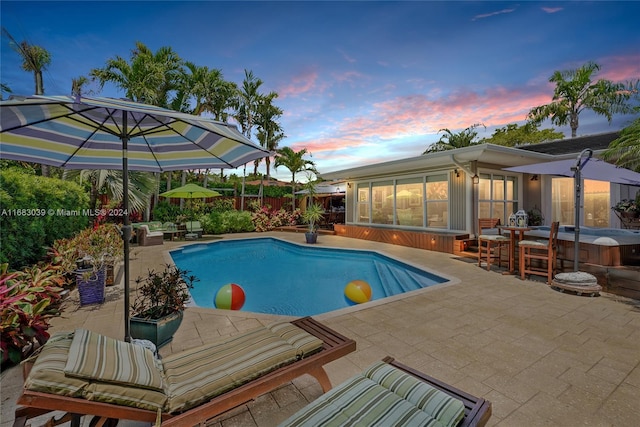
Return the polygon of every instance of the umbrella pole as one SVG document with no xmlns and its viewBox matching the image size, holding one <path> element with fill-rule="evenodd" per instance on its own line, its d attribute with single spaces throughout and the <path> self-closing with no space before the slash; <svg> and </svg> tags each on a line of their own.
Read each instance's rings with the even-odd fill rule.
<svg viewBox="0 0 640 427">
<path fill-rule="evenodd" d="M 130 330 L 130 315 L 129 311 L 130 303 L 130 272 L 129 245 L 131 237 L 131 230 L 129 214 L 129 210 L 128 163 L 128 147 L 127 122 L 127 113 L 123 111 L 123 125 L 124 133 L 122 137 L 122 157 L 123 179 L 123 197 L 124 223 L 122 229 L 122 234 L 124 246 L 124 339 L 127 343 L 131 341 Z"/>
<path fill-rule="evenodd" d="M 585 149 L 578 155 L 575 167 L 573 168 L 574 172 L 575 196 L 575 213 L 574 230 L 575 234 L 574 243 L 574 272 L 579 272 L 579 250 L 580 220 L 581 194 L 581 172 L 582 166 L 581 162 L 582 158 L 585 154 L 588 154 L 586 161 L 592 156 L 592 149 Z"/>
</svg>

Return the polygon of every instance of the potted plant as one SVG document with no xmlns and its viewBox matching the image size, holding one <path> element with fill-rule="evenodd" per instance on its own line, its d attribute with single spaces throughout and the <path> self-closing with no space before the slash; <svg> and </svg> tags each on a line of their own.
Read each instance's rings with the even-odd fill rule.
<svg viewBox="0 0 640 427">
<path fill-rule="evenodd" d="M 539 226 L 543 225 L 544 221 L 544 218 L 540 210 L 536 207 L 534 207 L 534 208 L 528 211 L 527 210 L 528 220 L 528 225 L 533 226 Z"/>
<path fill-rule="evenodd" d="M 146 277 L 140 277 L 136 278 L 137 294 L 131 306 L 130 331 L 132 337 L 152 341 L 158 348 L 171 341 L 181 323 L 184 309 L 191 297 L 189 290 L 193 288 L 193 283 L 199 280 L 194 276 L 190 276 L 188 270 L 183 270 L 178 267 L 167 264 L 163 271 L 149 270 Z"/>
<path fill-rule="evenodd" d="M 618 213 L 623 217 L 626 218 L 634 218 L 640 216 L 640 209 L 638 205 L 635 200 L 627 199 L 623 199 L 611 208 Z"/>
<path fill-rule="evenodd" d="M 123 258 L 123 242 L 118 229 L 112 224 L 105 224 L 98 227 L 83 230 L 74 237 L 55 241 L 49 253 L 54 264 L 60 266 L 61 271 L 68 276 L 77 286 L 80 297 L 80 304 L 84 305 L 100 303 L 104 302 L 105 288 L 108 278 L 113 285 L 115 263 Z"/>
<path fill-rule="evenodd" d="M 302 213 L 301 217 L 304 222 L 308 224 L 308 230 L 305 234 L 307 244 L 308 243 L 317 243 L 317 225 L 319 221 L 323 218 L 324 212 L 324 208 L 320 204 L 314 203 L 307 207 L 305 211 Z"/>
</svg>

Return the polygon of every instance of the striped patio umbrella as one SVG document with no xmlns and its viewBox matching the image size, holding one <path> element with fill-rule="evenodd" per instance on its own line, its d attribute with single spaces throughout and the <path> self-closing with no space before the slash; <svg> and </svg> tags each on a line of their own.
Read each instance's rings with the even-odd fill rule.
<svg viewBox="0 0 640 427">
<path fill-rule="evenodd" d="M 269 155 L 268 151 L 261 148 L 242 135 L 234 126 L 201 117 L 120 99 L 58 96 L 35 96 L 0 101 L 0 158 L 31 162 L 73 169 L 123 169 L 123 201 L 125 213 L 123 220 L 125 301 L 125 339 L 129 341 L 129 242 L 131 234 L 128 212 L 128 170 L 156 172 L 204 168 L 234 168 Z"/>
</svg>

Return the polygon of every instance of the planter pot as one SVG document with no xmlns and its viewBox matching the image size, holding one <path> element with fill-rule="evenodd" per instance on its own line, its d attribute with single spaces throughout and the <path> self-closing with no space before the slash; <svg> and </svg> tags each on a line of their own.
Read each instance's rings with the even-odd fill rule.
<svg viewBox="0 0 640 427">
<path fill-rule="evenodd" d="M 112 264 L 107 264 L 106 267 L 106 286 L 112 286 L 116 283 L 114 283 L 115 275 L 115 266 Z"/>
<path fill-rule="evenodd" d="M 317 242 L 317 238 L 318 234 L 315 232 L 305 232 L 306 243 L 313 244 L 314 244 Z"/>
<path fill-rule="evenodd" d="M 638 217 L 639 214 L 636 212 L 625 211 L 621 211 L 620 214 L 623 218 L 633 219 L 634 218 Z"/>
<path fill-rule="evenodd" d="M 149 340 L 155 344 L 157 349 L 170 342 L 181 323 L 183 318 L 183 312 L 181 311 L 172 314 L 161 319 L 153 320 L 144 319 L 133 316 L 130 319 L 130 333 L 133 338 Z"/>
<path fill-rule="evenodd" d="M 91 269 L 84 269 L 76 270 L 76 283 L 80 298 L 80 305 L 102 304 L 105 299 L 106 271 L 105 267 L 95 272 Z"/>
</svg>

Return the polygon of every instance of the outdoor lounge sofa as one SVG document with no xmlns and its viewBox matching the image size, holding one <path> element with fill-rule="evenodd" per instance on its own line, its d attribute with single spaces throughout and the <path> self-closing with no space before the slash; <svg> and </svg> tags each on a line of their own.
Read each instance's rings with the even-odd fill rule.
<svg viewBox="0 0 640 427">
<path fill-rule="evenodd" d="M 304 426 L 308 427 L 353 425 L 372 426 L 449 426 L 453 427 L 484 426 L 491 416 L 491 402 L 478 398 L 395 361 L 390 356 L 379 362 L 375 363 L 361 374 L 350 379 L 337 386 L 297 412 L 282 423 L 279 427 Z"/>
<path fill-rule="evenodd" d="M 147 225 L 141 225 L 137 230 L 138 244 L 141 246 L 162 245 L 164 238 L 164 231 L 151 231 Z"/>
<path fill-rule="evenodd" d="M 17 402 L 14 426 L 25 426 L 29 419 L 54 412 L 48 425 L 56 425 L 66 421 L 79 422 L 82 415 L 94 416 L 97 427 L 108 421 L 123 419 L 148 422 L 170 426 L 192 426 L 201 423 L 270 391 L 304 374 L 310 374 L 316 378 L 325 392 L 332 387 L 323 366 L 355 350 L 355 341 L 347 338 L 309 317 L 283 322 L 259 328 L 192 349 L 170 355 L 161 360 L 155 359 L 151 351 L 142 346 L 115 340 L 86 330 L 56 334 L 44 345 L 35 359 L 24 362 L 25 387 Z M 55 411 L 64 411 L 63 415 L 55 419 Z M 134 366 L 124 371 L 121 366 Z"/>
</svg>

